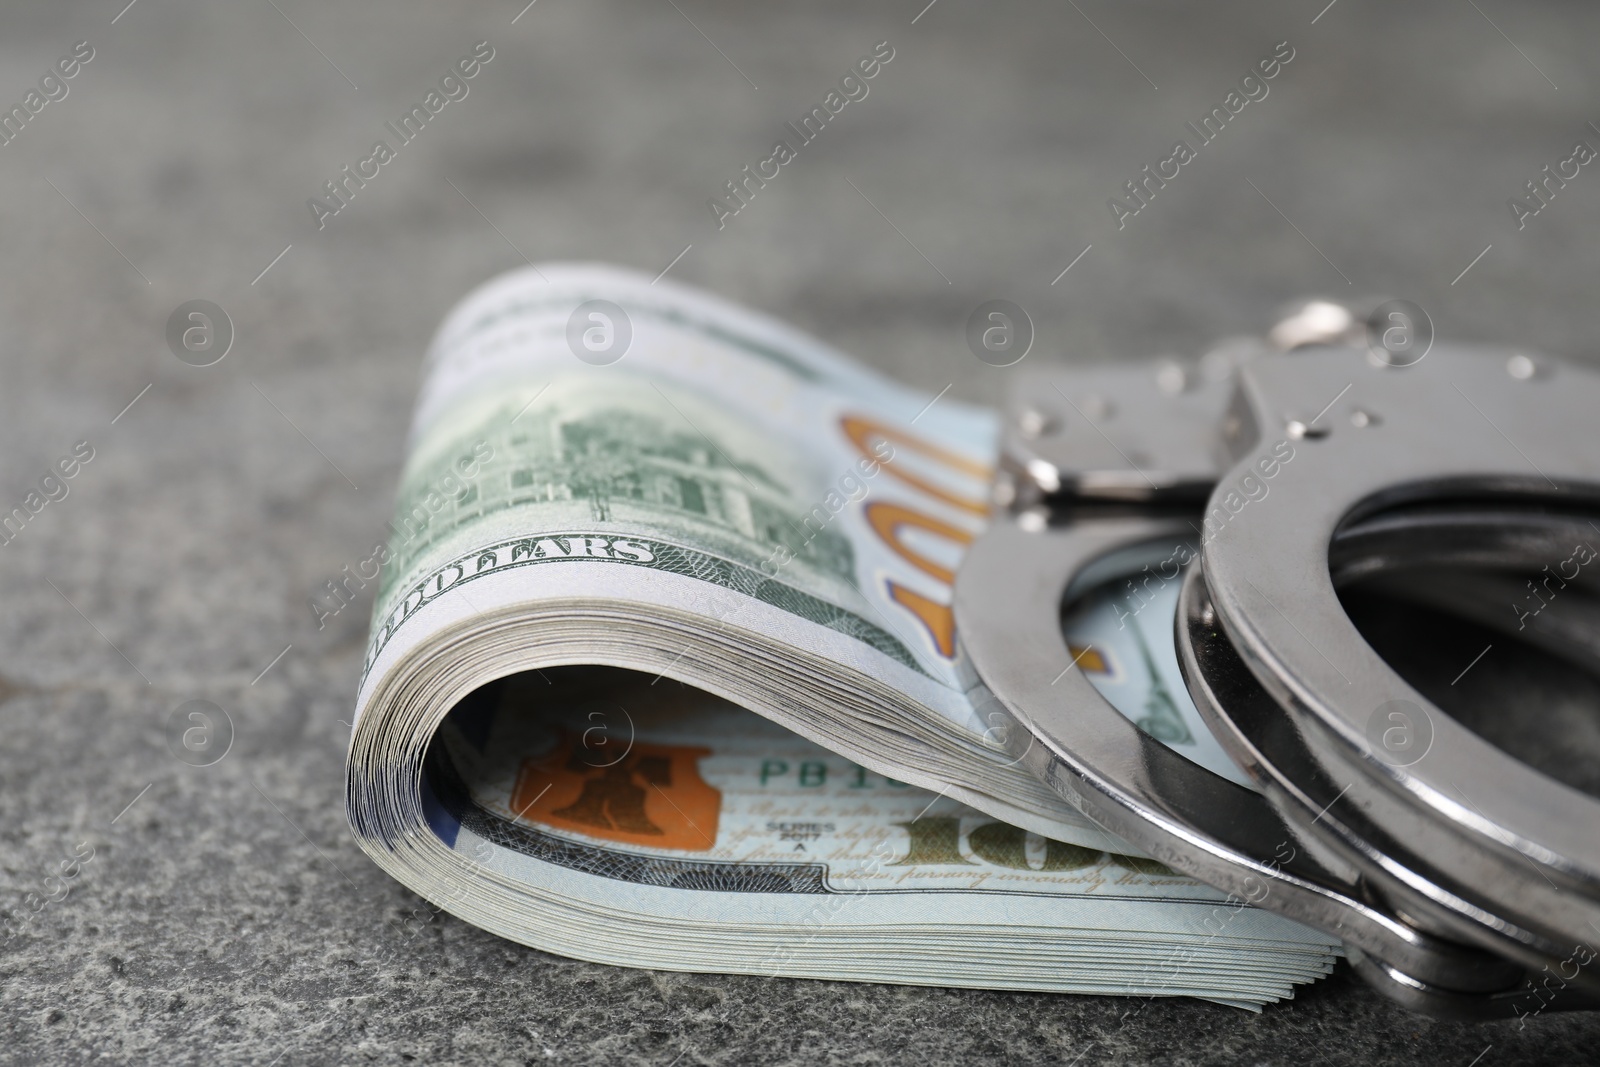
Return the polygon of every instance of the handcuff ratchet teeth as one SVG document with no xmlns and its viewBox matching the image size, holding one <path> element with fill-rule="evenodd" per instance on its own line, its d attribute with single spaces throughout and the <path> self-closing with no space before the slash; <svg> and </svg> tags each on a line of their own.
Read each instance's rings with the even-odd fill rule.
<svg viewBox="0 0 1600 1067">
<path fill-rule="evenodd" d="M 1005 742 L 1029 769 L 1088 817 L 1160 861 L 1246 901 L 1340 937 L 1357 974 L 1406 1007 L 1442 1017 L 1485 1019 L 1600 1006 L 1600 799 L 1527 766 L 1462 725 L 1410 684 L 1372 648 L 1345 609 L 1340 594 L 1362 587 L 1484 627 L 1508 648 L 1526 644 L 1594 672 L 1600 660 L 1600 598 L 1570 568 L 1600 541 L 1600 436 L 1589 421 L 1600 407 L 1600 373 L 1496 350 L 1435 345 L 1425 358 L 1400 367 L 1344 337 L 1279 354 L 1235 345 L 1236 364 L 1021 369 L 1008 410 L 992 520 L 959 567 L 953 600 L 962 655 L 978 697 L 1015 723 Z M 1072 604 L 1120 579 L 1130 592 L 1113 603 L 1117 622 L 1167 640 L 1186 697 L 1233 767 L 1217 766 L 1168 740 L 1104 693 L 1083 662 L 1099 654 L 1062 631 Z M 1560 590 L 1553 611 L 1519 610 L 1507 596 L 1538 591 L 1532 575 Z"/>
</svg>

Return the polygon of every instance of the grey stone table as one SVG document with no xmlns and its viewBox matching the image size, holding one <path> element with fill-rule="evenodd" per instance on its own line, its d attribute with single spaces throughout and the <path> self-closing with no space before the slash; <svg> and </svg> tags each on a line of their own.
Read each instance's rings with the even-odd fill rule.
<svg viewBox="0 0 1600 1067">
<path fill-rule="evenodd" d="M 308 597 L 382 536 L 423 348 L 443 312 L 477 282 L 528 259 L 599 259 L 670 273 L 793 321 L 922 389 L 992 402 L 1007 375 L 970 357 L 960 327 L 979 300 L 1013 299 L 1038 325 L 1034 360 L 1194 355 L 1217 337 L 1259 330 L 1282 301 L 1306 293 L 1408 296 L 1429 310 L 1440 334 L 1594 358 L 1598 173 L 1587 167 L 1519 220 L 1506 203 L 1584 140 L 1600 146 L 1600 10 L 1584 4 L 1437 1 L 1394 10 L 1373 0 L 1048 5 L 968 0 L 740 5 L 711 0 L 388 2 L 92 0 L 0 9 L 0 105 L 24 108 L 0 157 L 0 511 L 22 504 L 54 463 L 84 441 L 94 456 L 0 552 L 0 919 L 12 933 L 0 955 L 0 1062 L 323 1063 L 1368 1063 L 1592 1063 L 1600 1022 L 1571 1016 L 1477 1025 L 1437 1023 L 1396 1010 L 1343 972 L 1258 1016 L 1195 1002 L 1007 994 L 633 971 L 572 962 L 518 947 L 445 916 L 403 928 L 419 901 L 364 860 L 344 828 L 341 767 L 369 603 L 354 605 L 317 630 Z M 708 204 L 882 40 L 895 54 L 871 85 L 721 228 Z M 308 205 L 481 40 L 495 51 L 478 76 L 320 227 Z M 1275 79 L 1120 227 L 1108 200 L 1156 164 L 1280 41 L 1294 51 Z M 236 330 L 227 358 L 205 369 L 180 363 L 163 338 L 169 313 L 192 298 L 221 304 Z M 226 708 L 236 736 L 223 761 L 193 768 L 170 755 L 169 715 L 194 698 Z M 65 897 L 32 911 L 63 858 L 92 849 Z M 90 57 L 28 95 L 83 40 Z"/>
</svg>

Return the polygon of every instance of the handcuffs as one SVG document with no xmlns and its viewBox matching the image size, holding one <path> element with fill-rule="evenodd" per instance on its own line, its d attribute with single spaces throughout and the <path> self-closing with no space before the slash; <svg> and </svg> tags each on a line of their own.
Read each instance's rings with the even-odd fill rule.
<svg viewBox="0 0 1600 1067">
<path fill-rule="evenodd" d="M 1442 344 L 1398 358 L 1339 306 L 1312 302 L 1273 331 L 1281 351 L 1214 353 L 1199 364 L 1021 368 L 1007 411 L 991 526 L 971 545 L 956 578 L 954 605 L 963 663 L 986 714 L 1006 717 L 1005 742 L 1017 759 L 1088 817 L 1166 864 L 1247 902 L 1338 936 L 1356 973 L 1401 1005 L 1439 1017 L 1487 1019 L 1600 1007 L 1600 800 L 1516 760 L 1430 702 L 1371 647 L 1341 604 L 1341 591 L 1370 589 L 1492 630 L 1494 648 L 1528 646 L 1594 671 L 1600 664 L 1600 582 L 1581 573 L 1600 541 L 1600 373 L 1536 356 Z M 1088 591 L 1120 580 L 1133 592 L 1181 582 L 1170 632 L 1183 682 L 1205 725 L 1254 787 L 1247 787 L 1169 747 L 1103 696 L 1062 631 L 1063 612 Z"/>
</svg>

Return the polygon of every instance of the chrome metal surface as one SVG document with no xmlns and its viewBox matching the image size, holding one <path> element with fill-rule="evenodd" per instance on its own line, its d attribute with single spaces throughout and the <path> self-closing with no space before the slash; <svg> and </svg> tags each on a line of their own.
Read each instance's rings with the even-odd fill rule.
<svg viewBox="0 0 1600 1067">
<path fill-rule="evenodd" d="M 1351 870 L 1371 898 L 1380 901 L 1401 921 L 1512 959 L 1532 973 L 1560 971 L 1565 992 L 1557 1009 L 1594 1006 L 1594 975 L 1587 965 L 1594 955 L 1555 956 L 1509 939 L 1504 911 L 1480 910 L 1476 925 L 1436 906 L 1437 897 L 1469 888 L 1451 885 L 1409 847 L 1417 820 L 1388 809 L 1377 811 L 1350 797 L 1351 784 L 1329 776 L 1305 747 L 1303 733 L 1259 684 L 1222 631 L 1200 567 L 1187 574 L 1178 616 L 1178 657 L 1197 705 L 1230 755 L 1260 783 L 1275 810 L 1331 864 Z M 1514 996 L 1496 1002 L 1507 1010 L 1533 1010 Z M 1406 976 L 1436 986 L 1427 976 L 1412 972 Z M 1385 967 L 1404 973 L 1384 959 Z"/>
<path fill-rule="evenodd" d="M 1020 367 L 1006 416 L 998 492 L 1000 505 L 1025 507 L 1047 500 L 1067 498 L 1084 501 L 1202 500 L 1228 457 L 1216 436 L 1232 393 L 1231 379 L 1193 366 L 1170 362 L 1152 368 L 1146 364 L 1093 366 L 1065 372 L 1049 367 Z"/>
<path fill-rule="evenodd" d="M 1323 863 L 1267 799 L 1199 766 L 1138 729 L 1097 691 L 1075 664 L 1058 625 L 1062 599 L 1076 575 L 1113 550 L 1140 543 L 1183 541 L 1194 533 L 1187 520 L 1114 519 L 1029 531 L 1012 517 L 1002 516 L 975 542 L 957 577 L 955 604 L 964 657 L 982 678 L 988 693 L 1020 727 L 1008 740 L 1027 766 L 1088 816 L 1165 863 L 1227 891 L 1240 900 L 1320 927 L 1431 989 L 1472 998 L 1517 987 L 1523 972 L 1494 956 L 1417 929 L 1368 894 L 1354 868 Z"/>
<path fill-rule="evenodd" d="M 1417 920 L 1539 966 L 1592 956 L 1600 927 L 1600 801 L 1519 763 L 1432 706 L 1365 642 L 1337 599 L 1329 549 L 1341 527 L 1400 505 L 1446 498 L 1487 500 L 1502 511 L 1532 505 L 1576 514 L 1600 512 L 1600 436 L 1585 429 L 1600 400 L 1600 377 L 1568 367 L 1521 379 L 1508 374 L 1505 353 L 1435 350 L 1427 360 L 1404 369 L 1373 365 L 1361 351 L 1329 351 L 1294 368 L 1264 360 L 1240 372 L 1241 411 L 1255 429 L 1255 445 L 1242 453 L 1207 505 L 1214 532 L 1201 549 L 1204 578 L 1220 629 L 1280 712 L 1271 737 L 1293 737 L 1322 777 L 1290 770 L 1283 750 L 1256 761 L 1264 777 L 1325 806 L 1318 827 Z M 1233 515 L 1227 487 L 1265 455 L 1285 409 L 1321 409 L 1332 433 L 1301 443 L 1269 501 Z M 1394 708 L 1415 708 L 1432 735 L 1426 752 L 1402 764 L 1371 741 L 1373 724 Z M 1541 534 L 1482 539 L 1476 549 L 1510 568 L 1562 562 L 1572 549 Z M 1357 428 L 1348 417 L 1355 410 L 1382 411 L 1381 422 Z M 1569 980 L 1600 992 L 1594 969 L 1583 965 Z M 1331 787 L 1327 795 L 1308 795 L 1318 779 Z M 1431 559 L 1428 545 L 1411 556 Z"/>
<path fill-rule="evenodd" d="M 1600 1006 L 1600 801 L 1518 762 L 1429 704 L 1370 648 L 1340 605 L 1338 588 L 1358 585 L 1478 623 L 1594 671 L 1600 651 L 1600 595 L 1570 585 L 1574 540 L 1600 534 L 1600 434 L 1585 433 L 1586 413 L 1600 410 L 1600 377 L 1527 356 L 1440 346 L 1409 367 L 1390 366 L 1363 349 L 1320 347 L 1245 362 L 1232 384 L 1171 370 L 1100 369 L 1042 372 L 1019 384 L 1009 415 L 995 502 L 1006 508 L 971 548 L 957 576 L 954 604 L 963 659 L 980 683 L 974 690 L 1019 726 L 1008 740 L 1020 761 L 1097 822 L 1163 861 L 1253 904 L 1316 925 L 1344 939 L 1357 971 L 1392 998 L 1431 1015 L 1482 1018 Z M 1224 747 L 1263 790 L 1245 789 L 1145 735 L 1078 671 L 1061 630 L 1062 602 L 1133 545 L 1201 543 L 1186 575 L 1173 637 L 1191 695 Z M 1390 705 L 1414 709 L 1428 727 L 1429 747 L 1401 761 L 1371 740 Z M 1560 562 L 1561 611 L 1515 607 L 1507 598 Z"/>
</svg>

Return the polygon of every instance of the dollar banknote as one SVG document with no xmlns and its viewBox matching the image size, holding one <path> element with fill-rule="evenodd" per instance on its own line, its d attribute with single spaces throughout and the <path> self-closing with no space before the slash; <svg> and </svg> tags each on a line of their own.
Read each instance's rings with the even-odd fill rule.
<svg viewBox="0 0 1600 1067">
<path fill-rule="evenodd" d="M 397 683 L 451 682 L 416 695 L 434 722 L 468 689 L 505 672 L 564 663 L 605 664 L 683 680 L 729 699 L 880 772 L 948 794 L 1006 821 L 1074 843 L 1121 848 L 1019 766 L 965 692 L 957 666 L 950 588 L 961 551 L 982 527 L 997 431 L 993 413 L 906 390 L 779 323 L 690 290 L 607 268 L 547 266 L 511 274 L 473 295 L 445 322 L 430 354 L 389 544 L 357 713 L 395 706 Z M 462 650 L 445 673 L 433 671 L 445 646 Z M 583 346 L 591 331 L 615 347 L 597 355 Z"/>
<path fill-rule="evenodd" d="M 428 356 L 389 537 L 374 553 L 383 565 L 351 740 L 347 806 L 359 842 L 387 870 L 456 914 L 525 943 L 606 962 L 864 979 L 1108 992 L 1153 991 L 1152 952 L 1192 951 L 1168 991 L 1257 1004 L 1327 970 L 1328 939 L 1245 908 L 1221 933 L 1204 927 L 1221 896 L 1149 865 L 1030 776 L 1006 750 L 1005 721 L 986 712 L 965 685 L 949 598 L 956 566 L 984 523 L 997 428 L 993 413 L 899 386 L 781 323 L 688 288 L 607 267 L 551 264 L 512 273 L 471 294 L 444 322 Z M 606 692 L 632 694 L 608 714 L 648 715 L 623 762 L 591 774 L 582 738 L 614 737 L 571 722 L 553 734 L 541 714 L 570 714 Z M 1144 678 L 1143 703 L 1174 688 L 1164 664 L 1109 639 L 1095 645 L 1103 682 Z M 1208 759 L 1185 698 L 1147 713 L 1140 725 L 1193 758 Z M 768 826 L 834 825 L 821 837 Z M 844 892 L 851 906 L 816 910 Z"/>
<path fill-rule="evenodd" d="M 513 676 L 480 689 L 454 709 L 430 745 L 422 780 L 430 837 L 405 844 L 385 862 L 491 931 L 551 951 L 610 963 L 792 976 L 1069 992 L 1193 996 L 1250 1007 L 1292 994 L 1293 984 L 1319 978 L 1331 965 L 1330 940 L 1297 924 L 1235 904 L 1148 859 L 1050 840 L 998 820 L 940 794 L 888 778 L 700 690 L 633 672 L 569 667 Z"/>
</svg>

